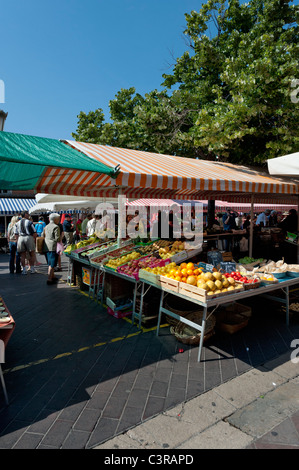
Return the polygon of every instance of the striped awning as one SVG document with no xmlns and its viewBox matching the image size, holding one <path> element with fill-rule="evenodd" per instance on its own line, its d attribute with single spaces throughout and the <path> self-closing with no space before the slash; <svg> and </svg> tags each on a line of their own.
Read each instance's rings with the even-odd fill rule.
<svg viewBox="0 0 299 470">
<path fill-rule="evenodd" d="M 27 211 L 36 205 L 36 200 L 34 199 L 16 198 L 0 198 L 0 215 L 12 215 L 17 214 L 23 211 L 27 210 Z"/>
<path fill-rule="evenodd" d="M 208 206 L 208 200 L 202 200 L 198 201 L 190 200 L 181 201 L 170 199 L 137 199 L 139 200 L 129 201 L 127 199 L 126 206 L 132 206 L 136 207 L 140 206 L 153 207 L 162 207 L 181 206 L 185 203 L 193 204 L 199 201 L 203 206 L 203 210 L 207 210 Z M 215 210 L 220 212 L 225 210 L 226 208 L 230 208 L 237 212 L 250 212 L 251 208 L 251 203 L 238 203 L 234 202 L 222 201 L 215 200 Z M 266 210 L 266 209 L 275 210 L 278 212 L 283 212 L 292 209 L 298 210 L 298 205 L 279 204 L 271 203 L 266 204 L 262 204 L 260 203 L 254 204 L 254 212 L 262 212 Z"/>
<path fill-rule="evenodd" d="M 117 197 L 120 188 L 128 198 L 163 198 L 184 200 L 189 199 L 210 199 L 225 200 L 237 202 L 249 202 L 252 194 L 255 194 L 255 202 L 266 203 L 270 201 L 278 203 L 297 203 L 297 196 L 299 192 L 299 180 L 290 180 L 274 177 L 265 172 L 243 166 L 222 162 L 215 162 L 127 149 L 116 148 L 107 146 L 67 140 L 63 142 L 93 159 L 112 167 L 120 166 L 120 172 L 115 180 L 109 182 L 107 176 L 88 180 L 80 178 L 79 173 L 72 173 L 70 183 L 64 180 L 52 169 L 48 169 L 41 183 L 40 192 L 54 192 L 77 195 L 111 197 Z"/>
</svg>

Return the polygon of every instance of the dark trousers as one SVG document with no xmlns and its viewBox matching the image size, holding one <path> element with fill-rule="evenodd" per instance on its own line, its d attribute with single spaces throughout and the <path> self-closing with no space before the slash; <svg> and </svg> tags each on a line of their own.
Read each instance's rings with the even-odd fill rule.
<svg viewBox="0 0 299 470">
<path fill-rule="evenodd" d="M 17 274 L 18 273 L 22 272 L 21 271 L 20 254 L 17 251 L 17 243 L 15 242 L 9 242 L 10 255 L 9 264 L 10 272 L 11 274 L 14 273 L 16 267 L 16 269 Z M 16 266 L 15 265 L 15 258 L 16 260 Z"/>
</svg>

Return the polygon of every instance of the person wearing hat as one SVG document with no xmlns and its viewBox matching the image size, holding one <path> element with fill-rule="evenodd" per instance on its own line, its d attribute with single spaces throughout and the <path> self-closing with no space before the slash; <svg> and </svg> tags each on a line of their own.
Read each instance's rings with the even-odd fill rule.
<svg viewBox="0 0 299 470">
<path fill-rule="evenodd" d="M 285 218 L 278 225 L 279 229 L 280 227 L 285 232 L 289 232 L 294 233 L 292 232 L 297 232 L 298 228 L 298 218 L 297 211 L 294 209 L 290 209 Z"/>
<path fill-rule="evenodd" d="M 73 243 L 73 234 L 74 228 L 72 224 L 71 216 L 70 214 L 66 214 L 65 217 L 65 219 L 63 223 L 63 229 L 64 235 L 66 239 L 66 244 L 67 246 Z"/>
<path fill-rule="evenodd" d="M 265 211 L 259 214 L 256 221 L 256 225 L 261 227 L 265 227 L 269 225 L 269 221 L 270 211 L 271 210 L 267 209 Z"/>
</svg>

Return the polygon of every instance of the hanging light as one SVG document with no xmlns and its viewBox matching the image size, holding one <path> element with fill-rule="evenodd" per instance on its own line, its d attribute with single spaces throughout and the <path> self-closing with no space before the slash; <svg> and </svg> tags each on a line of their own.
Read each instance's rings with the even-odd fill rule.
<svg viewBox="0 0 299 470">
<path fill-rule="evenodd" d="M 2 110 L 0 110 L 0 131 L 3 131 L 6 118 L 7 118 L 8 113 L 6 113 Z"/>
</svg>

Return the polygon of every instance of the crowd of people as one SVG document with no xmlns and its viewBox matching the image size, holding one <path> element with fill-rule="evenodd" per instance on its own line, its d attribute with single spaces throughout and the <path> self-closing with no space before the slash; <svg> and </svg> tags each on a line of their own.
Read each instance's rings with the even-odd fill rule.
<svg viewBox="0 0 299 470">
<path fill-rule="evenodd" d="M 79 219 L 74 227 L 70 213 L 61 215 L 56 213 L 50 214 L 46 223 L 44 216 L 40 216 L 37 223 L 34 223 L 32 218 L 26 210 L 18 215 L 13 216 L 7 228 L 7 237 L 10 255 L 9 262 L 9 268 L 10 274 L 20 274 L 24 275 L 37 273 L 35 268 L 38 264 L 36 254 L 38 252 L 45 255 L 48 266 L 48 276 L 47 283 L 52 284 L 57 281 L 53 272 L 62 270 L 61 263 L 61 255 L 66 246 L 73 243 L 74 237 L 82 237 L 81 220 Z M 87 222 L 93 218 L 89 213 L 86 218 Z"/>
<path fill-rule="evenodd" d="M 294 209 L 281 213 L 275 210 L 266 209 L 262 212 L 254 214 L 253 223 L 254 227 L 260 228 L 269 227 L 278 227 L 285 231 L 295 232 L 298 230 L 297 225 L 297 211 Z M 224 230 L 247 229 L 250 227 L 251 218 L 250 214 L 245 214 L 239 213 L 228 208 L 226 208 L 225 214 L 218 213 L 215 219 L 215 225 L 219 225 Z"/>
</svg>

